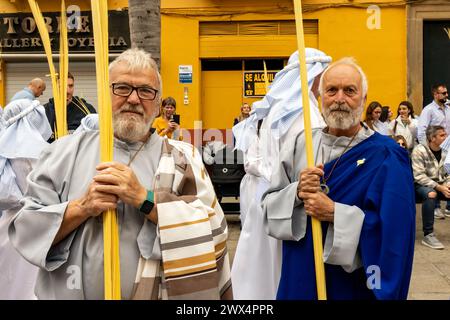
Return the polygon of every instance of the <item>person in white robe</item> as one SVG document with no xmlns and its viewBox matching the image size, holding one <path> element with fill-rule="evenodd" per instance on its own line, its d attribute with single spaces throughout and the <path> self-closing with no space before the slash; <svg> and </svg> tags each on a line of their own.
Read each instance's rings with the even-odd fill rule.
<svg viewBox="0 0 450 320">
<path fill-rule="evenodd" d="M 278 165 L 280 149 L 283 144 L 304 129 L 302 108 L 301 87 L 298 52 L 294 52 L 290 58 L 287 66 L 277 74 L 266 96 L 260 101 L 254 103 L 251 117 L 232 128 L 236 138 L 236 147 L 244 152 L 244 162 L 246 173 L 241 183 L 240 198 L 242 229 L 232 267 L 233 295 L 235 299 L 266 300 L 275 299 L 281 270 L 281 242 L 267 235 L 263 212 L 261 206 L 261 196 L 269 188 L 272 171 Z M 325 125 L 318 109 L 318 104 L 316 98 L 319 77 L 332 58 L 317 49 L 306 48 L 306 59 L 308 75 L 308 88 L 310 99 L 312 128 L 321 128 Z"/>
<path fill-rule="evenodd" d="M 3 116 L 3 108 L 0 104 L 0 133 L 2 132 L 5 126 Z"/>
<path fill-rule="evenodd" d="M 3 118 L 3 108 L 0 104 L 0 136 L 5 126 L 5 122 Z M 0 216 L 1 218 L 2 212 L 1 207 L 0 209 Z"/>
<path fill-rule="evenodd" d="M 0 299 L 35 299 L 34 290 L 38 268 L 25 260 L 13 247 L 8 236 L 8 225 L 21 207 L 20 201 L 27 187 L 26 177 L 43 149 L 48 145 L 47 140 L 52 134 L 50 126 L 46 118 L 44 107 L 36 100 L 21 99 L 13 101 L 6 106 L 3 117 L 5 128 L 0 134 L 0 210 L 4 210 L 0 218 Z"/>
<path fill-rule="evenodd" d="M 217 141 L 214 136 L 212 136 L 210 141 L 207 142 L 203 148 L 203 153 L 202 151 L 203 159 L 204 163 L 208 165 L 213 165 L 215 162 L 215 157 L 218 153 L 220 151 L 225 148 L 226 148 L 226 144 L 225 144 L 221 141 Z"/>
</svg>

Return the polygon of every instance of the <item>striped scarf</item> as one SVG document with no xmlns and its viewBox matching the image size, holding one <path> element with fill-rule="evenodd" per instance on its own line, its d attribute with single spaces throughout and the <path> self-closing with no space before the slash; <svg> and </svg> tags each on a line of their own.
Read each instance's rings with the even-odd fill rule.
<svg viewBox="0 0 450 320">
<path fill-rule="evenodd" d="M 163 143 L 162 154 L 155 176 L 154 192 L 158 215 L 158 233 L 160 241 L 162 261 L 140 258 L 136 278 L 133 299 L 178 299 L 191 300 L 232 299 L 230 267 L 226 243 L 228 230 L 223 212 L 217 201 L 212 184 L 201 160 L 200 153 L 191 145 L 183 142 L 165 139 Z"/>
</svg>

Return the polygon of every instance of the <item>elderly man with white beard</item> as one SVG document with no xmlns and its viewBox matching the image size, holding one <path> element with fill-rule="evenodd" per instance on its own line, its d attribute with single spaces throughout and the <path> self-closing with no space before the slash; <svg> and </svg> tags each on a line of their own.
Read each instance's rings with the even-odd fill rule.
<svg viewBox="0 0 450 320">
<path fill-rule="evenodd" d="M 161 80 L 156 64 L 149 54 L 139 49 L 128 49 L 113 61 L 109 66 L 114 135 L 114 161 L 100 163 L 99 131 L 94 128 L 59 139 L 42 152 L 39 162 L 27 178 L 28 190 L 22 202 L 23 208 L 10 224 L 9 235 L 12 243 L 25 259 L 40 267 L 35 293 L 39 299 L 104 299 L 103 260 L 103 234 L 102 211 L 116 209 L 119 227 L 121 299 L 211 299 L 230 298 L 231 290 L 229 261 L 226 248 L 227 228 L 223 213 L 216 200 L 213 186 L 204 169 L 200 155 L 192 145 L 163 138 L 153 132 L 151 125 L 158 112 L 161 101 Z"/>
<path fill-rule="evenodd" d="M 360 67 L 350 58 L 344 58 L 330 65 L 323 73 L 319 89 L 323 106 L 323 116 L 327 125 L 325 129 L 313 129 L 313 147 L 316 167 L 306 168 L 305 141 L 303 134 L 299 135 L 289 144 L 284 145 L 280 157 L 281 164 L 272 177 L 270 189 L 263 195 L 263 206 L 270 236 L 283 240 L 282 270 L 277 299 L 292 299 L 313 300 L 317 298 L 311 225 L 311 216 L 321 221 L 323 233 L 325 274 L 328 299 L 406 299 L 411 275 L 415 234 L 415 209 L 413 181 L 407 152 L 401 148 L 392 140 L 379 134 L 364 126 L 360 121 L 366 99 L 368 87 L 366 77 Z"/>
</svg>

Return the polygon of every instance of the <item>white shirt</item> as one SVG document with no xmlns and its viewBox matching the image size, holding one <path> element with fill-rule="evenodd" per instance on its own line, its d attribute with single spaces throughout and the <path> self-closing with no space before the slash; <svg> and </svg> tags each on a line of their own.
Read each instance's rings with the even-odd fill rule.
<svg viewBox="0 0 450 320">
<path fill-rule="evenodd" d="M 391 133 L 388 123 L 384 122 L 379 121 L 381 120 L 377 120 L 373 122 L 373 130 L 383 135 L 390 135 Z"/>
<path fill-rule="evenodd" d="M 410 123 L 408 124 L 403 124 L 403 123 L 400 116 L 398 116 L 398 117 L 390 122 L 389 126 L 391 131 L 392 131 L 393 135 L 399 135 L 403 136 L 406 140 L 407 145 L 410 150 L 415 146 L 416 142 L 415 140 L 417 136 L 417 128 L 418 120 L 409 116 Z M 395 127 L 395 132 L 394 130 Z"/>
<path fill-rule="evenodd" d="M 448 106 L 440 107 L 434 100 L 423 109 L 418 122 L 417 130 L 417 134 L 419 142 L 426 142 L 426 136 L 425 132 L 427 127 L 431 125 L 436 126 L 438 125 L 444 127 L 447 133 L 450 134 L 450 107 Z"/>
</svg>

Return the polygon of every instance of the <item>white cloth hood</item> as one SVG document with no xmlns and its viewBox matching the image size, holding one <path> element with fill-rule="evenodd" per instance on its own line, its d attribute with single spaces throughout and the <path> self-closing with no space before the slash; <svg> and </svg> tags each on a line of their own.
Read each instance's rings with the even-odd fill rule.
<svg viewBox="0 0 450 320">
<path fill-rule="evenodd" d="M 32 158 L 37 159 L 42 149 L 48 145 L 47 141 L 50 137 L 52 132 L 45 113 L 45 109 L 38 100 L 31 101 L 27 99 L 15 100 L 8 104 L 5 109 L 3 114 L 3 118 L 5 122 L 5 127 L 0 136 L 0 156 L 8 159 L 21 158 Z"/>
<path fill-rule="evenodd" d="M 270 111 L 272 113 L 271 122 L 268 127 L 276 139 L 280 139 L 289 129 L 302 111 L 303 107 L 302 102 L 302 94 L 300 76 L 300 68 L 297 51 L 290 56 L 287 66 L 277 73 L 273 82 L 270 87 L 269 91 L 263 99 L 254 103 L 250 117 L 233 127 L 233 132 L 236 139 L 236 148 L 246 152 L 256 133 L 257 121 L 266 118 Z M 312 48 L 306 48 L 305 52 L 307 68 L 308 88 L 309 92 L 315 78 L 324 71 L 332 59 L 324 53 L 319 50 Z M 322 123 L 319 112 L 312 113 L 311 121 L 314 128 L 316 123 Z M 310 104 L 311 108 L 317 108 L 317 101 L 310 92 Z M 319 114 L 319 119 L 313 116 L 315 114 Z"/>
<path fill-rule="evenodd" d="M 99 130 L 99 121 L 98 114 L 88 114 L 82 119 L 80 124 L 76 130 L 75 129 L 74 134 L 80 133 L 81 132 Z"/>
</svg>

